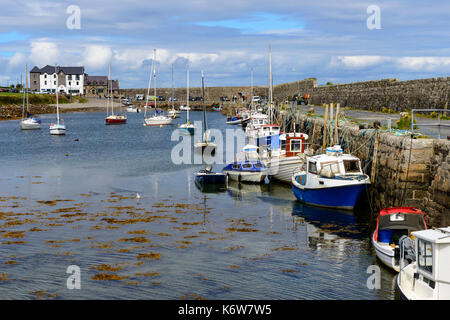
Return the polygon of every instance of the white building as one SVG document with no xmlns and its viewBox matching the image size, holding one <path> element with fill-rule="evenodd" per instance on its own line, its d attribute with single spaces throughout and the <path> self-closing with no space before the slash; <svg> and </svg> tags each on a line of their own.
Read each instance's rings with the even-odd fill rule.
<svg viewBox="0 0 450 320">
<path fill-rule="evenodd" d="M 67 94 L 71 93 L 75 95 L 84 95 L 84 90 L 85 78 L 84 67 L 64 67 L 48 65 L 40 69 L 35 66 L 30 72 L 30 86 L 31 90 L 46 93 L 53 93 L 57 91 L 61 93 L 65 93 Z M 58 84 L 58 91 L 56 87 Z"/>
</svg>

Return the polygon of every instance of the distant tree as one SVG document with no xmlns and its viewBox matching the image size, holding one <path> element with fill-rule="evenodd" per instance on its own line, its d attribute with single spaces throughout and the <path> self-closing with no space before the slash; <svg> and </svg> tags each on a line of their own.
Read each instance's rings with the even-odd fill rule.
<svg viewBox="0 0 450 320">
<path fill-rule="evenodd" d="M 333 84 L 331 82 L 327 82 L 326 85 L 328 86 Z"/>
<path fill-rule="evenodd" d="M 16 84 L 16 89 L 22 89 L 23 87 L 23 85 L 21 84 Z"/>
</svg>

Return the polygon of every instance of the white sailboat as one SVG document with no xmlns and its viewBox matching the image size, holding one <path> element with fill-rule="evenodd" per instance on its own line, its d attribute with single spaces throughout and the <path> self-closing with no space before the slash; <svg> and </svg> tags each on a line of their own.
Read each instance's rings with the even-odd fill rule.
<svg viewBox="0 0 450 320">
<path fill-rule="evenodd" d="M 157 109 L 156 83 L 156 49 L 154 49 L 153 61 L 152 65 L 153 67 L 152 69 L 154 81 L 154 101 L 155 113 L 154 115 L 150 117 L 146 117 L 147 107 L 148 101 L 146 104 L 144 114 L 144 121 L 143 125 L 146 126 L 159 126 L 168 125 L 172 124 L 173 119 L 159 113 Z M 149 94 L 151 82 L 151 78 L 150 77 L 149 84 L 147 93 L 147 97 L 149 97 Z"/>
<path fill-rule="evenodd" d="M 207 150 L 206 154 L 214 154 L 217 146 L 218 145 L 210 141 L 210 134 L 208 130 L 207 124 L 206 111 L 205 97 L 204 82 L 204 74 L 202 70 L 202 81 L 203 113 L 203 130 L 202 141 L 194 144 L 194 151 L 197 152 L 202 152 L 203 155 Z"/>
<path fill-rule="evenodd" d="M 40 124 L 41 122 L 39 118 L 31 116 L 29 112 L 28 88 L 28 81 L 27 64 L 25 67 L 26 81 L 26 83 L 25 88 L 22 84 L 23 93 L 24 92 L 23 98 L 23 102 L 22 119 L 20 123 L 21 129 L 24 130 L 31 130 L 40 129 Z M 27 116 L 25 119 L 25 99 L 26 101 Z"/>
<path fill-rule="evenodd" d="M 66 126 L 60 122 L 59 107 L 59 102 L 58 95 L 59 97 L 58 86 L 58 77 L 57 66 L 55 66 L 56 82 L 56 88 L 55 92 L 56 96 L 57 114 L 57 121 L 55 125 L 55 123 L 51 123 L 49 130 L 51 135 L 65 135 L 66 131 Z"/>
<path fill-rule="evenodd" d="M 179 125 L 179 129 L 184 131 L 189 134 L 192 135 L 194 134 L 195 128 L 194 124 L 190 123 L 189 116 L 190 107 L 189 106 L 189 63 L 187 66 L 187 105 L 185 108 L 185 109 L 187 112 L 187 118 L 186 123 Z"/>
</svg>

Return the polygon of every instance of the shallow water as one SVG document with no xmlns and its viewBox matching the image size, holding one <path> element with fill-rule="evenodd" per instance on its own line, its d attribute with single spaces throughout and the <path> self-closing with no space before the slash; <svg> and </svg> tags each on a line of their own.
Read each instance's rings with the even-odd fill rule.
<svg viewBox="0 0 450 320">
<path fill-rule="evenodd" d="M 68 133 L 62 137 L 51 137 L 47 128 L 54 115 L 42 115 L 43 129 L 36 131 L 20 131 L 18 121 L 0 122 L 0 299 L 311 299 L 392 299 L 396 297 L 393 272 L 379 265 L 369 241 L 369 213 L 352 214 L 304 206 L 296 201 L 289 186 L 277 184 L 260 185 L 240 185 L 232 182 L 225 192 L 203 193 L 194 185 L 193 174 L 200 165 L 174 165 L 169 155 L 176 142 L 169 141 L 175 126 L 162 128 L 142 127 L 142 114 L 128 114 L 127 125 L 104 126 L 104 113 L 73 113 L 64 115 Z M 68 265 L 78 265 L 81 270 L 81 290 L 69 290 L 66 286 Z M 367 268 L 375 263 L 381 267 L 381 290 L 367 289 Z M 209 127 L 225 129 L 225 118 L 219 113 L 209 112 L 208 117 Z M 201 120 L 202 112 L 191 112 L 191 120 Z M 184 115 L 175 122 L 183 123 Z"/>
</svg>

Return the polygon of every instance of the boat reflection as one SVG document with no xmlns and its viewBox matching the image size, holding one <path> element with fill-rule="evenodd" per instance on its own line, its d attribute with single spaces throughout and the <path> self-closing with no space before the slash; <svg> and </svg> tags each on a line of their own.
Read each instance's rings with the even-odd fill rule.
<svg viewBox="0 0 450 320">
<path fill-rule="evenodd" d="M 243 201 L 241 200 L 251 201 L 251 202 L 255 201 L 262 195 L 269 190 L 269 185 L 263 184 L 246 184 L 231 180 L 228 180 L 227 192 L 233 199 Z"/>
</svg>

